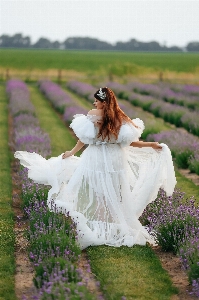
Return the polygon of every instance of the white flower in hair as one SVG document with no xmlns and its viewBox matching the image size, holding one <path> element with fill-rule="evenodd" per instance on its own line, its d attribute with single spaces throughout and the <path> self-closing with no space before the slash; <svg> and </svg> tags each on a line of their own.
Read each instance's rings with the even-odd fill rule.
<svg viewBox="0 0 199 300">
<path fill-rule="evenodd" d="M 106 97 L 106 93 L 102 91 L 102 87 L 101 89 L 100 87 L 99 92 L 97 95 L 102 99 L 105 99 Z"/>
</svg>

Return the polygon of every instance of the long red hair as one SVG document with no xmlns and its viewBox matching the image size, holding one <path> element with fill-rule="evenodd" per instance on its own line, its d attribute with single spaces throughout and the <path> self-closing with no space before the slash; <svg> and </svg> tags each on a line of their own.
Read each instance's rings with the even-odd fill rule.
<svg viewBox="0 0 199 300">
<path fill-rule="evenodd" d="M 123 112 L 119 106 L 115 95 L 113 91 L 106 87 L 97 91 L 94 95 L 95 98 L 102 102 L 105 102 L 102 119 L 99 129 L 98 138 L 102 136 L 102 139 L 108 138 L 109 141 L 112 135 L 114 135 L 117 140 L 119 132 L 121 126 L 124 121 L 127 122 L 131 122 L 132 124 L 132 120 Z"/>
</svg>

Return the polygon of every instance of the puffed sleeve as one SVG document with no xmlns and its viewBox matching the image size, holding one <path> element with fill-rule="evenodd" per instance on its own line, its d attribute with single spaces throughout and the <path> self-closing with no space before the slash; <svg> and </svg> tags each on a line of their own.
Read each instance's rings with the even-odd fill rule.
<svg viewBox="0 0 199 300">
<path fill-rule="evenodd" d="M 121 143 L 119 144 L 123 147 L 129 146 L 132 142 L 138 141 L 145 127 L 143 122 L 141 119 L 137 118 L 132 120 L 138 127 L 137 129 L 133 124 L 130 123 L 126 123 L 121 126 L 117 141 L 117 143 Z"/>
<path fill-rule="evenodd" d="M 74 132 L 81 142 L 85 144 L 93 144 L 93 143 L 96 133 L 95 127 L 92 121 L 86 116 L 82 114 L 76 114 L 73 119 L 70 125 L 70 128 L 72 128 Z"/>
</svg>

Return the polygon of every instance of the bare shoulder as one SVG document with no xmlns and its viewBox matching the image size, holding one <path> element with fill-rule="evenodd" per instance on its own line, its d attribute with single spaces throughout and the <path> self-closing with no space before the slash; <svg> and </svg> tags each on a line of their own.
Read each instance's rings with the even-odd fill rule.
<svg viewBox="0 0 199 300">
<path fill-rule="evenodd" d="M 98 109 L 93 109 L 89 111 L 88 114 L 89 115 L 103 116 L 102 115 L 102 110 Z"/>
</svg>

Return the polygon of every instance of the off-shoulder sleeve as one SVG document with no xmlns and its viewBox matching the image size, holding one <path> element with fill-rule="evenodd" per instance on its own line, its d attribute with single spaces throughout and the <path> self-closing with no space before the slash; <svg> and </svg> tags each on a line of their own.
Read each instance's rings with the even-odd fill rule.
<svg viewBox="0 0 199 300">
<path fill-rule="evenodd" d="M 135 124 L 136 125 L 139 127 L 135 129 L 137 130 L 139 134 L 139 138 L 143 132 L 145 128 L 144 122 L 140 119 L 138 118 L 133 119 L 132 120 Z"/>
<path fill-rule="evenodd" d="M 138 141 L 145 127 L 143 122 L 141 119 L 137 118 L 132 120 L 138 127 L 137 129 L 133 124 L 129 123 L 126 123 L 121 126 L 117 141 L 117 142 L 121 144 L 122 148 L 123 147 L 129 146 L 132 142 Z"/>
<path fill-rule="evenodd" d="M 94 125 L 92 121 L 86 116 L 82 114 L 76 114 L 70 125 L 70 128 L 72 128 L 74 132 L 81 142 L 85 144 L 92 144 L 96 134 Z"/>
</svg>

